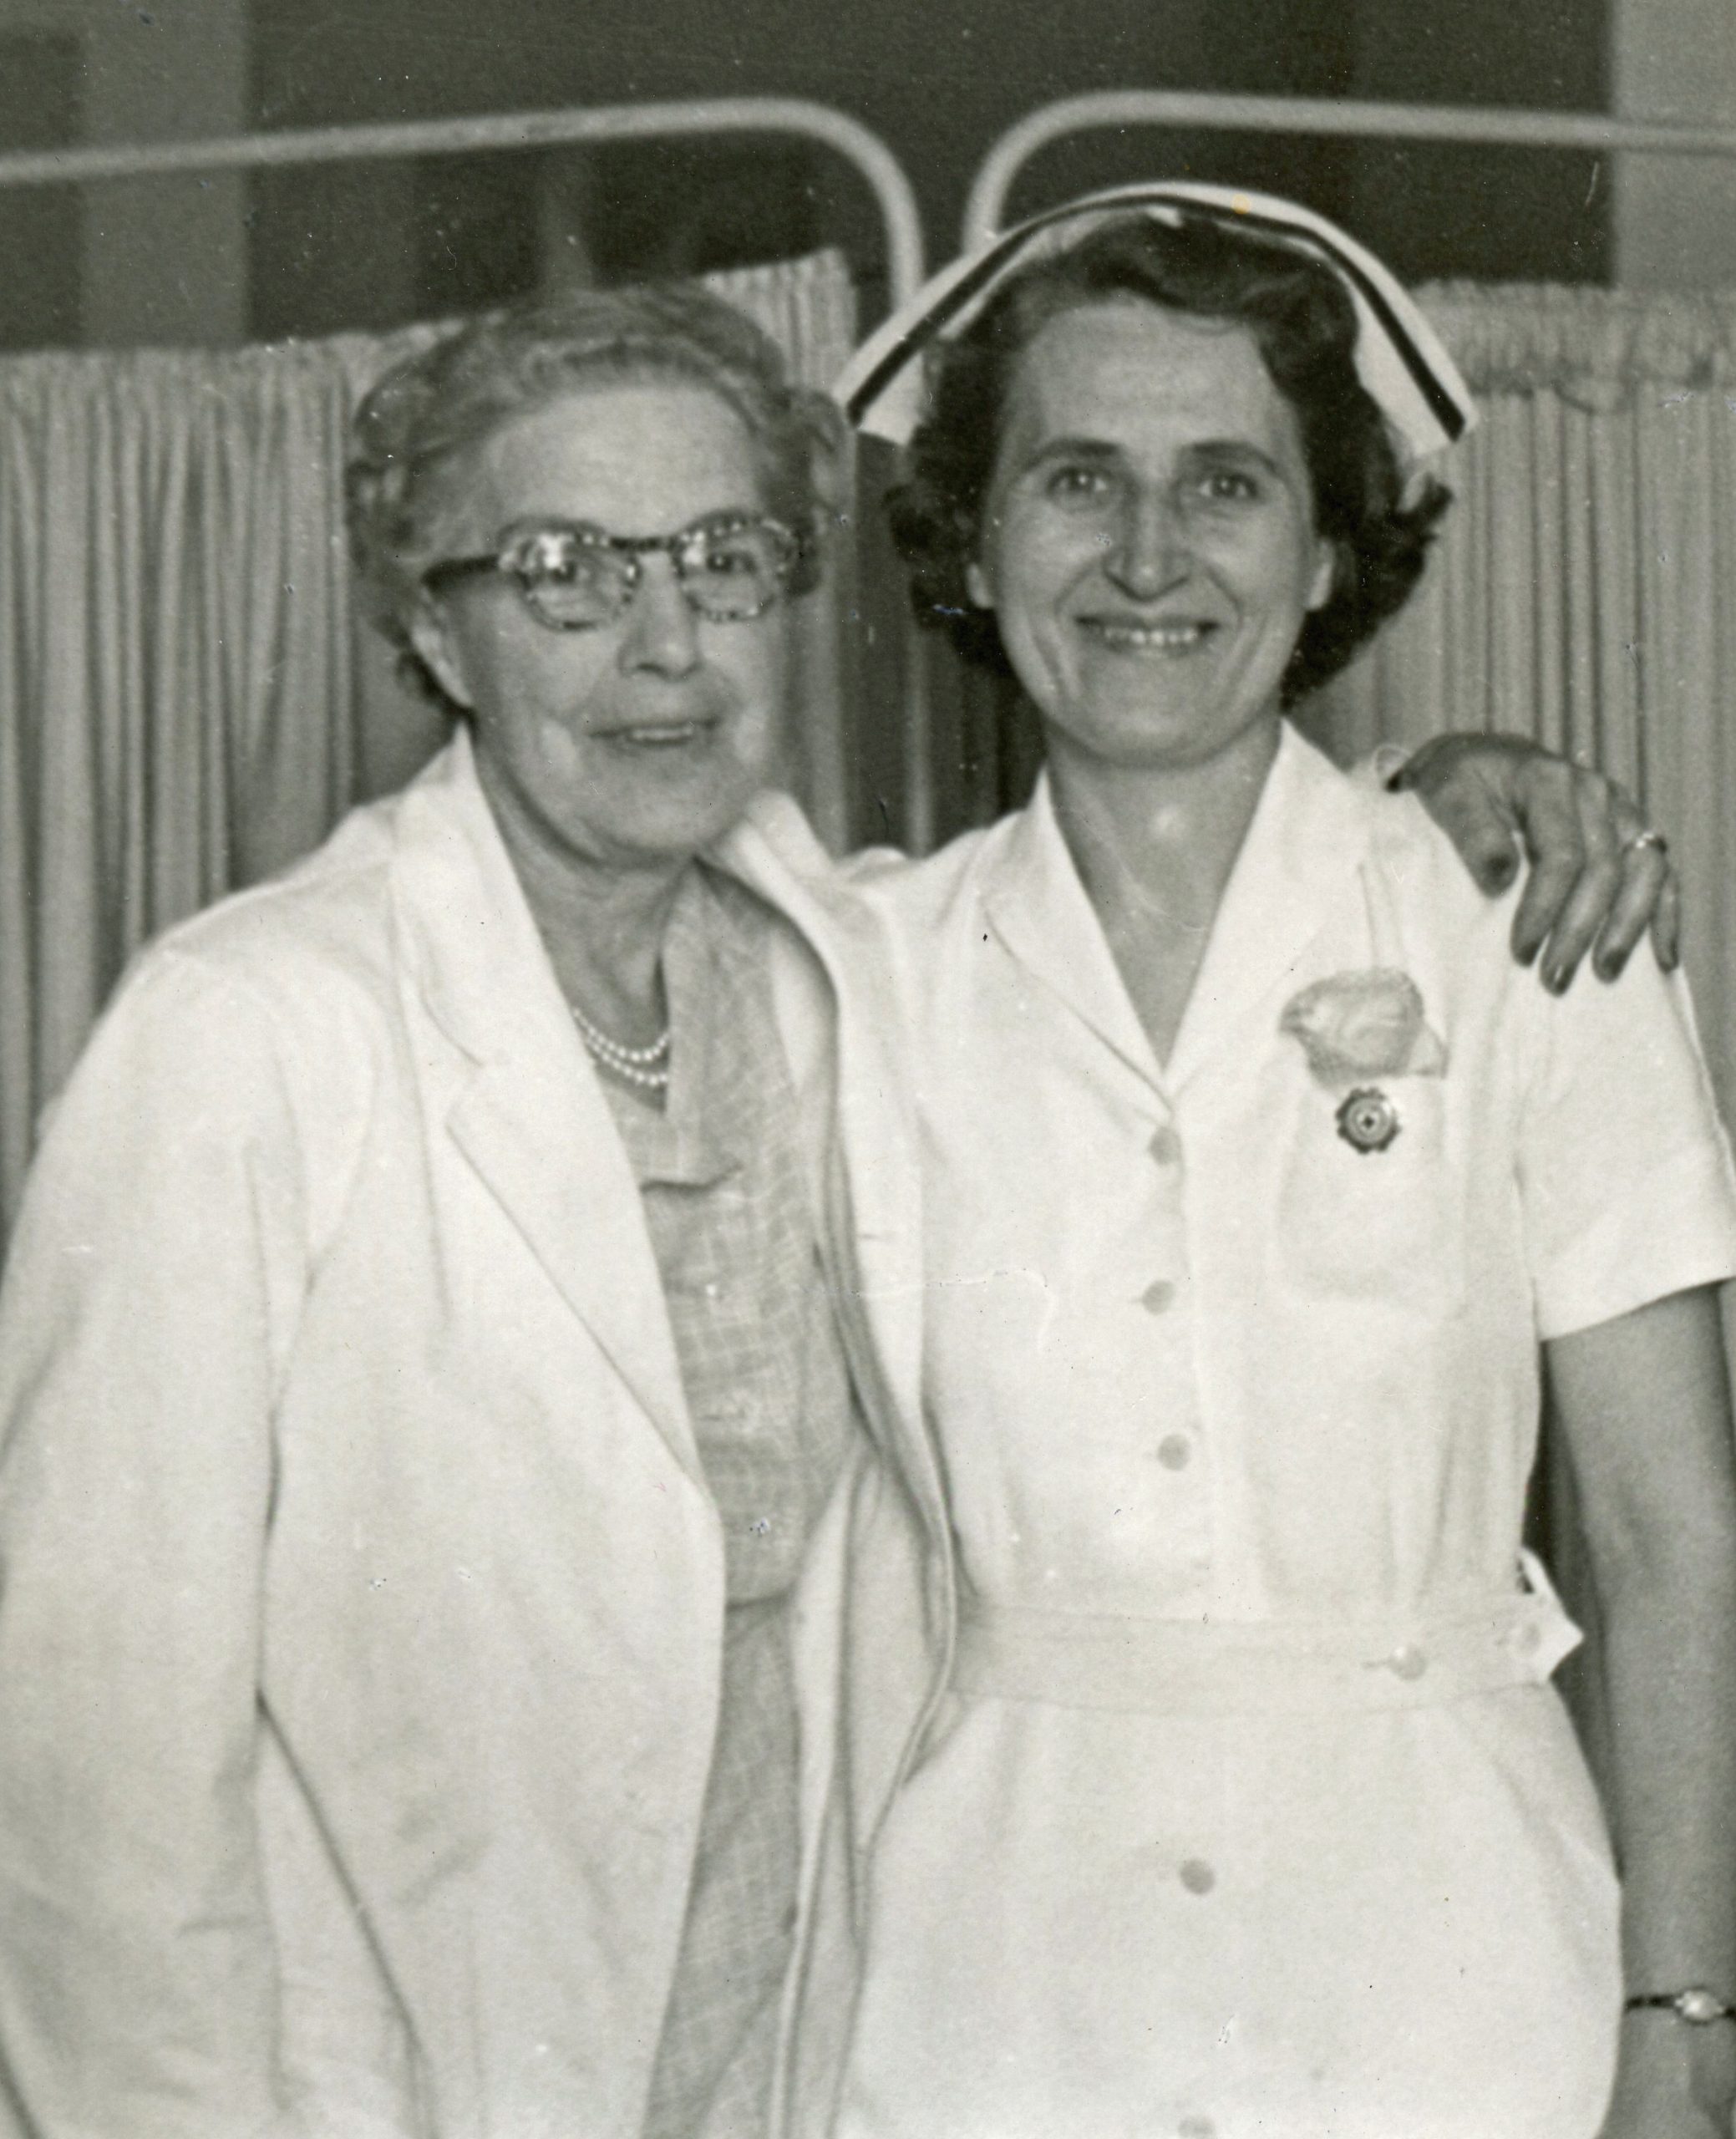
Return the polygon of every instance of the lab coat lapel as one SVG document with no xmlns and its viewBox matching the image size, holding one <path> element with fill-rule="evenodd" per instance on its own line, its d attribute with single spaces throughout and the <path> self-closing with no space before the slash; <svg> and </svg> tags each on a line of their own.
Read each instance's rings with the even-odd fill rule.
<svg viewBox="0 0 1736 2139">
<path fill-rule="evenodd" d="M 464 734 L 405 800 L 394 871 L 409 963 L 426 1010 L 454 1054 L 441 1068 L 447 1130 L 647 1414 L 678 1462 L 697 1481 L 702 1476 L 658 1271 L 641 1212 L 638 1187 L 596 1075 L 573 1029 L 527 904 L 475 776 Z"/>
<path fill-rule="evenodd" d="M 1300 970 L 1305 953 L 1325 924 L 1332 901 L 1355 896 L 1370 836 L 1368 801 L 1322 754 L 1284 724 L 1278 750 L 1219 906 L 1203 960 L 1166 1065 L 1167 1084 L 1175 1095 L 1237 1054 L 1273 1043 L 1283 1004 L 1308 976 Z"/>
</svg>

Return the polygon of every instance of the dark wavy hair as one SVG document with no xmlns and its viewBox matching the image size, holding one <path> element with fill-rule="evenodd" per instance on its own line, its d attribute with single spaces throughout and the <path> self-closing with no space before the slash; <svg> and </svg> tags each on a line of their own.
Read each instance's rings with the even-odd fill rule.
<svg viewBox="0 0 1736 2139">
<path fill-rule="evenodd" d="M 459 503 L 466 458 L 503 425 L 583 387 L 667 379 L 714 392 L 743 421 L 758 460 L 766 510 L 796 535 L 799 553 L 786 592 L 806 593 L 820 578 L 823 470 L 836 465 L 844 438 L 840 418 L 825 397 L 791 384 L 780 351 L 757 326 L 727 302 L 690 282 L 573 292 L 556 300 L 525 301 L 475 320 L 391 369 L 367 394 L 353 419 L 353 453 L 346 469 L 347 520 L 352 554 L 372 618 L 397 649 L 404 675 L 444 706 L 447 698 L 416 653 L 409 632 L 425 572 L 446 553 L 446 531 Z"/>
<path fill-rule="evenodd" d="M 993 613 L 974 607 L 967 591 L 966 569 L 979 551 L 983 513 L 1011 385 L 1021 357 L 1045 324 L 1071 310 L 1106 302 L 1142 301 L 1179 313 L 1243 326 L 1252 334 L 1272 379 L 1295 412 L 1312 486 L 1316 526 L 1334 552 L 1333 582 L 1325 604 L 1307 617 L 1282 683 L 1282 700 L 1287 707 L 1338 672 L 1413 592 L 1450 493 L 1431 477 L 1415 482 L 1409 496 L 1388 425 L 1354 370 L 1357 313 L 1337 273 L 1311 256 L 1200 215 L 1185 214 L 1174 224 L 1134 214 L 1102 225 L 1068 250 L 1013 275 L 968 328 L 930 357 L 927 416 L 911 441 L 905 479 L 887 498 L 893 539 L 908 568 L 918 622 L 947 633 L 964 659 L 1004 675 L 1012 673 Z"/>
</svg>

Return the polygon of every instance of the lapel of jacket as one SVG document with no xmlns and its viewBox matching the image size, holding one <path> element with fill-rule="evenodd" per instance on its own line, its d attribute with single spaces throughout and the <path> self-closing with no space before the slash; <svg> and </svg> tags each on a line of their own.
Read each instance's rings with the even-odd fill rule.
<svg viewBox="0 0 1736 2139">
<path fill-rule="evenodd" d="M 685 1470 L 698 1481 L 701 1471 L 662 1289 L 631 1166 L 596 1076 L 573 1029 L 530 913 L 475 775 L 467 735 L 463 734 L 409 795 L 400 815 L 394 881 L 410 973 L 428 1014 L 451 1053 L 445 1128 L 571 1308 L 588 1329 Z"/>
<path fill-rule="evenodd" d="M 845 1327 L 860 1320 L 867 1345 L 855 1347 L 859 1380 L 865 1381 L 876 1428 L 892 1437 L 901 1470 L 932 1527 L 946 1527 L 937 1461 L 921 1422 L 921 1279 L 918 1146 L 908 1068 L 896 1044 L 896 1009 L 887 950 L 877 918 L 840 878 L 789 797 L 766 795 L 722 843 L 713 856 L 793 923 L 823 973 L 799 973 L 792 959 L 780 961 L 779 1007 L 799 1083 L 820 1086 L 821 1110 L 835 1130 L 820 1156 L 822 1202 Z"/>
</svg>

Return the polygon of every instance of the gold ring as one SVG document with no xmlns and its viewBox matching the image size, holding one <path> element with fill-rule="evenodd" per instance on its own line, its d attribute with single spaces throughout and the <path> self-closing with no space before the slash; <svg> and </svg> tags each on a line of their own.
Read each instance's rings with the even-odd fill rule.
<svg viewBox="0 0 1736 2139">
<path fill-rule="evenodd" d="M 1668 855 L 1668 842 L 1664 834 L 1654 828 L 1646 828 L 1634 834 L 1622 843 L 1620 851 L 1625 853 L 1649 848 L 1654 849 L 1661 855 Z"/>
</svg>

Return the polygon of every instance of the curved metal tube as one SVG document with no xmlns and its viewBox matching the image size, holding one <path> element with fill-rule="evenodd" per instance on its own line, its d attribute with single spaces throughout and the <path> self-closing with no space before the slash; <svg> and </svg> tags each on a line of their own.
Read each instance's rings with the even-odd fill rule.
<svg viewBox="0 0 1736 2139">
<path fill-rule="evenodd" d="M 967 200 L 962 242 L 967 251 L 1002 228 L 1007 201 L 1018 171 L 1039 150 L 1068 135 L 1099 129 L 1159 126 L 1572 150 L 1603 153 L 1631 152 L 1736 157 L 1736 128 L 1684 125 L 1561 112 L 1157 90 L 1092 93 L 1060 99 L 1030 113 L 1001 135 L 979 167 Z"/>
<path fill-rule="evenodd" d="M 798 135 L 820 142 L 853 165 L 874 192 L 886 229 L 890 291 L 895 306 L 915 292 L 923 277 L 923 231 L 915 193 L 900 164 L 878 135 L 845 113 L 806 99 L 744 97 L 482 115 L 449 119 L 272 130 L 206 140 L 53 150 L 0 155 L 0 187 L 115 180 L 154 174 L 417 156 L 693 134 L 765 132 Z"/>
</svg>

